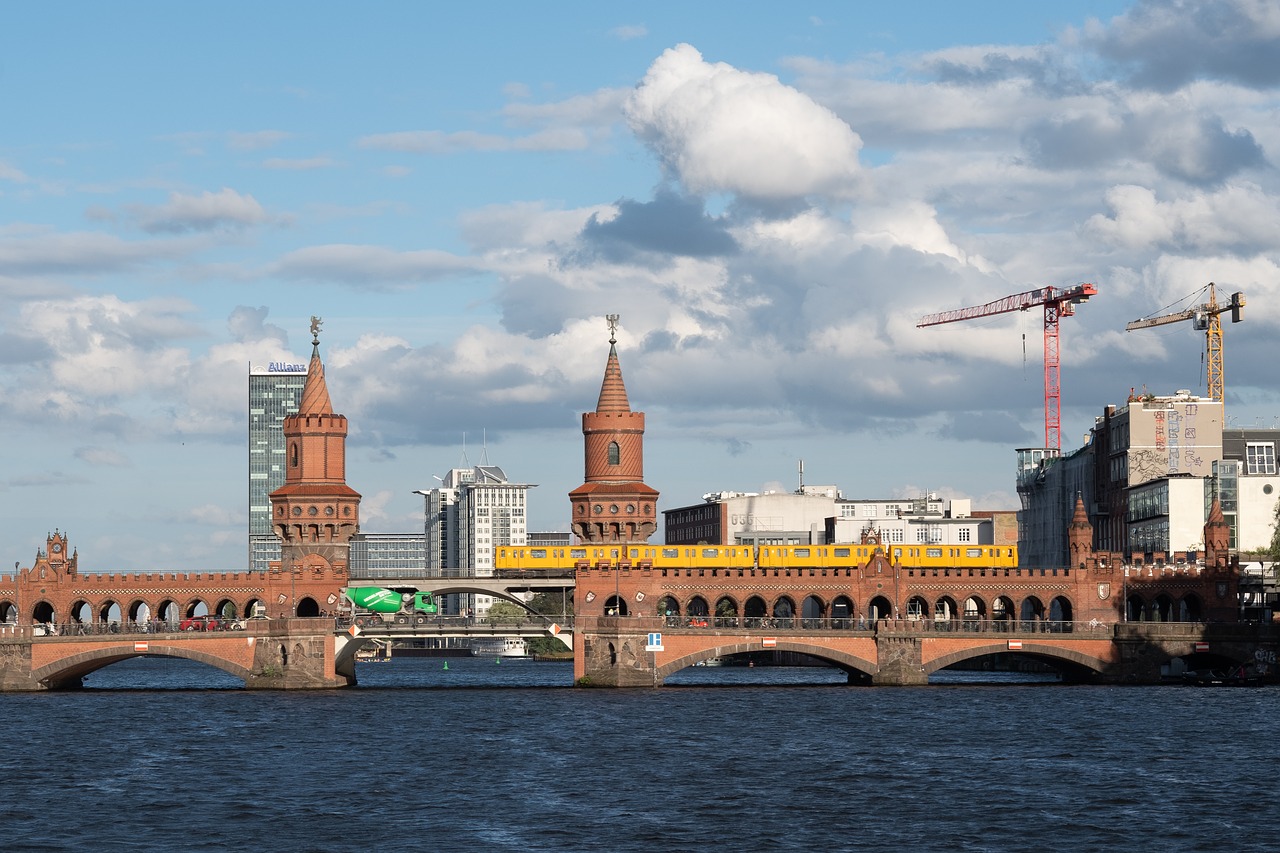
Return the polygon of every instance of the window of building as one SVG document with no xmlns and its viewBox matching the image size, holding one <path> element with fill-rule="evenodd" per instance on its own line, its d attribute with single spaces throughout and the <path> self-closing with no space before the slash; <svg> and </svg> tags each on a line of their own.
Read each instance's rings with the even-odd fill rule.
<svg viewBox="0 0 1280 853">
<path fill-rule="evenodd" d="M 961 542 L 967 542 L 971 541 L 971 531 L 966 528 L 961 528 L 958 532 L 958 540 Z"/>
<path fill-rule="evenodd" d="M 1248 474 L 1276 474 L 1275 447 L 1274 443 L 1266 442 L 1249 442 L 1246 447 L 1246 462 Z"/>
<path fill-rule="evenodd" d="M 618 442 L 610 442 L 608 449 L 608 465 L 620 465 L 620 454 Z"/>
<path fill-rule="evenodd" d="M 863 505 L 863 516 L 867 518 L 876 518 L 876 505 L 872 504 Z"/>
</svg>

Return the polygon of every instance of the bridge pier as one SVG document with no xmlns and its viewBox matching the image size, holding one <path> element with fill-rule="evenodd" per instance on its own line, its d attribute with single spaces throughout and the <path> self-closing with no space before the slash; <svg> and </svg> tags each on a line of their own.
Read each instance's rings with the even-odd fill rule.
<svg viewBox="0 0 1280 853">
<path fill-rule="evenodd" d="M 609 617 L 597 618 L 595 628 L 591 633 L 582 635 L 575 645 L 575 683 L 579 686 L 604 687 L 650 687 L 661 686 L 663 680 L 657 677 L 653 654 L 645 651 L 649 634 L 635 625 L 643 620 Z"/>
<path fill-rule="evenodd" d="M 876 644 L 878 655 L 878 670 L 872 677 L 872 684 L 876 686 L 912 686 L 927 685 L 928 677 L 922 662 L 923 645 L 921 638 L 888 635 L 877 637 Z"/>
</svg>

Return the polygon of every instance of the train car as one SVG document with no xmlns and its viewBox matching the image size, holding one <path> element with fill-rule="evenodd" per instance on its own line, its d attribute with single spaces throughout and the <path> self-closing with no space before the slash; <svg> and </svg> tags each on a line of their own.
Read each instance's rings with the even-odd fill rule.
<svg viewBox="0 0 1280 853">
<path fill-rule="evenodd" d="M 684 545 L 674 546 L 634 544 L 626 545 L 556 547 L 499 546 L 495 551 L 495 570 L 508 572 L 568 574 L 578 569 L 623 568 L 685 569 L 734 568 L 792 569 L 815 568 L 851 569 L 863 566 L 877 553 L 883 554 L 891 563 L 909 568 L 981 568 L 1014 567 L 1018 565 L 1016 547 L 987 545 L 893 545 L 887 546 L 856 544 L 809 545 Z"/>
</svg>

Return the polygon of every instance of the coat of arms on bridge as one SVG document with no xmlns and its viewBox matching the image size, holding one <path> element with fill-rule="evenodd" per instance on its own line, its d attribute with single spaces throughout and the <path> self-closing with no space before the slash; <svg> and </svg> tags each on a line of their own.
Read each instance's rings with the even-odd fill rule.
<svg viewBox="0 0 1280 853">
<path fill-rule="evenodd" d="M 1110 592 L 1110 583 L 1098 583 L 1097 588 L 1098 598 L 1101 600 L 1105 600 L 1109 598 Z"/>
</svg>

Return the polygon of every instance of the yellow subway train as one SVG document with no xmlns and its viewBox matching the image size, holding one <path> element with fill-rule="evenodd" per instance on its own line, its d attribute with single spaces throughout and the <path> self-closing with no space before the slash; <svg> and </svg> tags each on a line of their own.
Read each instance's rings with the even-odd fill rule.
<svg viewBox="0 0 1280 853">
<path fill-rule="evenodd" d="M 1017 546 L 974 545 L 916 545 L 894 544 L 887 546 L 851 544 L 815 545 L 696 545 L 662 546 L 634 544 L 630 545 L 548 547 L 500 546 L 496 549 L 494 566 L 497 571 L 550 573 L 564 574 L 580 568 L 610 568 L 617 567 L 667 569 L 719 568 L 854 568 L 865 565 L 878 550 L 892 563 L 911 568 L 970 568 L 1017 567 Z"/>
</svg>

